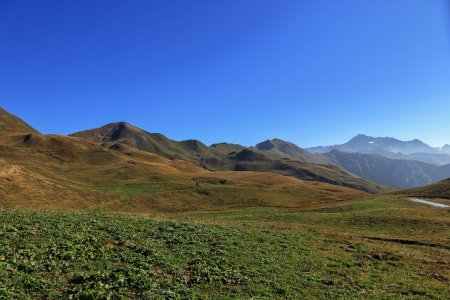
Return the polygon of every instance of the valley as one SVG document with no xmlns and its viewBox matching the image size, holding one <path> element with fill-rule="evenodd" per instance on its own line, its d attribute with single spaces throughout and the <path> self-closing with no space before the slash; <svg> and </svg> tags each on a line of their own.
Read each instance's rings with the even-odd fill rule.
<svg viewBox="0 0 450 300">
<path fill-rule="evenodd" d="M 0 110 L 0 236 L 0 298 L 101 299 L 114 298 L 185 299 L 249 299 L 344 298 L 348 299 L 397 297 L 444 299 L 449 292 L 450 228 L 448 209 L 412 202 L 409 197 L 419 197 L 443 203 L 449 200 L 447 181 L 409 190 L 398 190 L 354 176 L 346 170 L 351 168 L 338 156 L 355 155 L 334 150 L 328 154 L 312 154 L 293 144 L 278 139 L 268 140 L 253 147 L 221 143 L 209 147 L 198 141 L 175 142 L 159 134 L 151 134 L 125 123 L 115 123 L 102 129 L 71 135 L 43 135 L 18 118 Z M 373 161 L 372 170 L 387 159 L 380 156 Z M 372 155 L 358 154 L 366 159 L 374 159 Z M 385 169 L 380 169 L 380 177 L 387 176 Z"/>
</svg>

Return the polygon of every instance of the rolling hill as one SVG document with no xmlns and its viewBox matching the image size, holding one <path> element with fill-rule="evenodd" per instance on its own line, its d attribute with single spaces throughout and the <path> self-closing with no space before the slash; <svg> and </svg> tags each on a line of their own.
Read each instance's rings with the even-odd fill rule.
<svg viewBox="0 0 450 300">
<path fill-rule="evenodd" d="M 200 165 L 179 159 L 171 159 L 118 142 L 94 142 L 81 138 L 58 135 L 42 135 L 19 122 L 12 116 L 5 114 L 1 117 L 2 124 L 16 125 L 0 133 L 0 226 L 2 230 L 0 266 L 6 266 L 1 282 L 0 298 L 10 299 L 85 298 L 176 298 L 244 298 L 258 297 L 270 299 L 313 298 L 386 297 L 415 296 L 440 299 L 448 295 L 448 218 L 446 210 L 424 210 L 410 201 L 390 195 L 373 196 L 359 190 L 314 180 L 345 180 L 339 184 L 370 184 L 333 166 L 307 163 L 285 157 L 277 160 L 264 150 L 222 144 L 214 147 L 232 168 L 250 170 L 270 169 L 272 172 L 210 171 Z M 199 144 L 187 142 L 185 146 L 195 150 Z M 311 181 L 300 180 L 292 176 L 307 176 Z"/>
<path fill-rule="evenodd" d="M 122 143 L 143 151 L 154 153 L 170 159 L 178 159 L 190 162 L 208 168 L 218 169 L 222 160 L 221 153 L 212 148 L 208 147 L 199 141 L 195 140 L 189 140 L 178 142 L 170 139 L 159 133 L 150 133 L 125 122 L 106 124 L 105 126 L 95 129 L 78 132 L 70 135 L 70 136 L 82 138 L 108 147 L 116 143 Z"/>
<path fill-rule="evenodd" d="M 438 199 L 436 198 L 446 199 L 450 199 L 450 179 L 446 179 L 436 183 L 426 186 L 418 187 L 413 189 L 398 191 L 396 194 L 413 197 L 425 198 Z"/>
<path fill-rule="evenodd" d="M 25 123 L 5 112 L 1 115 L 1 124 L 7 128 L 1 131 L 0 150 L 0 206 L 67 209 L 102 209 L 112 211 L 132 212 L 179 211 L 202 209 L 219 209 L 233 207 L 248 207 L 281 205 L 285 207 L 296 207 L 311 203 L 319 204 L 328 201 L 346 201 L 366 196 L 365 192 L 324 182 L 306 181 L 269 172 L 210 171 L 199 165 L 180 159 L 164 157 L 160 155 L 137 149 L 115 140 L 115 136 L 110 136 L 111 142 L 92 142 L 80 137 L 57 135 L 42 135 Z M 346 174 L 341 179 L 355 180 L 357 184 L 363 184 L 361 190 L 372 184 Z M 180 149 L 192 149 L 198 151 L 198 143 L 184 142 Z M 121 131 L 130 131 L 135 134 L 133 127 L 126 125 Z M 340 185 L 352 185 L 346 182 Z M 248 156 L 241 159 L 248 161 Z M 232 162 L 234 158 L 227 159 Z"/>
<path fill-rule="evenodd" d="M 335 166 L 331 166 L 326 158 L 320 155 L 312 154 L 291 143 L 277 139 L 269 140 L 249 148 L 239 145 L 226 143 L 214 144 L 209 147 L 196 140 L 183 141 L 177 142 L 157 133 L 150 133 L 126 123 L 122 122 L 109 124 L 99 128 L 75 133 L 70 136 L 81 138 L 94 143 L 101 143 L 105 148 L 114 143 L 122 143 L 138 149 L 160 155 L 170 159 L 180 159 L 213 171 L 246 171 L 271 172 L 284 175 L 293 176 L 299 179 L 324 182 L 358 189 L 372 193 L 378 193 L 390 189 L 379 184 L 374 184 L 368 181 L 349 174 Z"/>
</svg>

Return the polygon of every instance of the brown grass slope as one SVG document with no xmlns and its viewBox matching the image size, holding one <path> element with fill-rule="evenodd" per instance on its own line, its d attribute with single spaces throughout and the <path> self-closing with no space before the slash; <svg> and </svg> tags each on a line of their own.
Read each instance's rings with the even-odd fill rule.
<svg viewBox="0 0 450 300">
<path fill-rule="evenodd" d="M 83 138 L 90 141 L 103 144 L 104 146 L 108 147 L 116 143 L 122 143 L 128 145 L 137 149 L 157 154 L 170 159 L 179 159 L 187 161 L 194 164 L 209 168 L 217 169 L 220 164 L 222 157 L 220 153 L 195 140 L 190 140 L 178 142 L 170 139 L 159 133 L 150 133 L 125 122 L 110 123 L 100 128 L 78 132 L 70 135 L 74 137 Z"/>
<path fill-rule="evenodd" d="M 327 160 L 320 155 L 312 154 L 291 143 L 276 139 L 259 144 L 255 147 L 248 148 L 240 145 L 222 143 L 213 145 L 209 147 L 196 140 L 191 140 L 178 142 L 171 140 L 160 134 L 150 133 L 124 122 L 112 123 L 96 129 L 88 130 L 72 134 L 71 136 L 82 138 L 92 142 L 101 143 L 104 147 L 109 147 L 114 143 L 122 143 L 141 150 L 153 153 L 172 159 L 180 159 L 200 166 L 209 170 L 218 171 L 247 171 L 270 172 L 295 177 L 300 179 L 318 181 L 359 189 L 371 193 L 378 193 L 391 190 L 391 189 L 354 176 L 336 167 L 327 165 Z"/>
<path fill-rule="evenodd" d="M 437 198 L 450 199 L 450 179 L 446 179 L 437 183 L 425 186 L 412 189 L 404 190 L 397 192 L 396 194 L 413 197 L 426 198 Z"/>
<path fill-rule="evenodd" d="M 0 107 L 0 136 L 15 134 L 24 133 L 31 133 L 38 134 L 38 131 L 37 131 L 29 125 L 17 117 L 9 113 Z"/>
<path fill-rule="evenodd" d="M 151 180 L 155 176 L 163 174 L 165 177 L 190 175 L 195 176 L 208 172 L 208 171 L 181 160 L 169 160 L 160 156 L 134 149 L 125 145 L 114 145 L 110 148 L 103 148 L 98 144 L 75 138 L 55 135 L 40 135 L 29 134 L 6 137 L 0 145 L 0 156 L 6 162 L 2 170 L 13 169 L 17 170 L 12 177 L 10 171 L 5 171 L 6 175 L 1 178 L 2 182 L 10 181 L 16 188 L 7 188 L 3 193 L 9 192 L 9 196 L 2 198 L 19 201 L 27 206 L 35 207 L 48 202 L 50 207 L 64 207 L 65 200 L 70 201 L 69 206 L 81 208 L 94 205 L 106 199 L 95 188 L 96 186 L 106 184 L 118 184 L 132 182 L 143 182 Z M 18 190 L 23 191 L 22 194 L 16 194 Z"/>
<path fill-rule="evenodd" d="M 18 207 L 69 209 L 94 209 L 139 213 L 182 211 L 190 211 L 202 209 L 214 210 L 227 208 L 264 206 L 299 207 L 306 205 L 321 205 L 331 202 L 349 201 L 366 196 L 364 192 L 323 183 L 308 182 L 271 173 L 249 172 L 212 172 L 183 160 L 165 158 L 159 155 L 139 150 L 124 144 L 115 143 L 107 146 L 80 138 L 57 135 L 41 135 L 25 126 L 4 130 L 0 144 L 0 205 Z M 19 124 L 9 114 L 1 117 L 2 124 Z M 197 147 L 196 143 L 187 145 L 192 148 Z"/>
</svg>

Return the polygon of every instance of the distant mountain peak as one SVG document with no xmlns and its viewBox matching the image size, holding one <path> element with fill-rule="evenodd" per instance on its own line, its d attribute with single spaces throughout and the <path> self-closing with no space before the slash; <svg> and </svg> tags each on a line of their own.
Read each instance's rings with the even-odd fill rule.
<svg viewBox="0 0 450 300">
<path fill-rule="evenodd" d="M 306 150 L 316 153 L 326 153 L 335 148 L 343 152 L 370 154 L 376 154 L 383 155 L 387 157 L 391 157 L 394 155 L 407 155 L 419 153 L 424 153 L 435 154 L 442 150 L 430 146 L 418 139 L 408 141 L 404 141 L 389 137 L 374 137 L 363 134 L 358 134 L 347 142 L 343 144 L 339 145 L 316 147 L 309 148 Z M 450 151 L 450 146 L 447 150 Z"/>
</svg>

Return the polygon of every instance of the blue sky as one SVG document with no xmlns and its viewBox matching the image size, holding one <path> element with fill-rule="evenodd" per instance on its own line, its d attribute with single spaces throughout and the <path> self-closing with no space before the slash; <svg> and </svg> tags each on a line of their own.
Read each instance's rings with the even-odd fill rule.
<svg viewBox="0 0 450 300">
<path fill-rule="evenodd" d="M 403 139 L 419 138 L 433 145 L 450 144 L 450 51 L 449 8 L 446 0 L 340 0 L 267 1 L 263 0 L 167 1 L 44 1 L 1 0 L 0 5 L 0 106 L 19 116 L 42 132 L 66 134 L 116 121 L 127 121 L 151 132 L 160 132 L 176 140 L 196 138 L 208 144 L 223 141 L 251 145 L 266 139 L 276 137 L 292 141 L 301 146 L 325 145 L 344 142 L 359 133 L 377 136 L 392 136 Z"/>
</svg>

